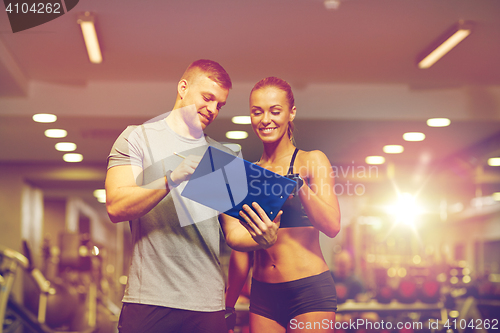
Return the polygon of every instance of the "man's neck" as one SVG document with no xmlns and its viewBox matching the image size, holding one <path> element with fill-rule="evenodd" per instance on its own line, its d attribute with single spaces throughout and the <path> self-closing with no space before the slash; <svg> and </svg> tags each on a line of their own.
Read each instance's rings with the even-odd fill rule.
<svg viewBox="0 0 500 333">
<path fill-rule="evenodd" d="M 193 139 L 197 139 L 202 138 L 204 134 L 202 128 L 195 128 L 195 126 L 189 126 L 184 119 L 181 114 L 182 110 L 180 109 L 174 109 L 165 120 L 170 128 L 177 134 L 184 137 Z"/>
</svg>

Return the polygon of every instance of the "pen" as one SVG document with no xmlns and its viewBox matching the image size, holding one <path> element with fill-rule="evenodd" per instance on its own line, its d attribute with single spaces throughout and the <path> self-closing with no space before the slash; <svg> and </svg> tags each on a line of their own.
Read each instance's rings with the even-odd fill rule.
<svg viewBox="0 0 500 333">
<path fill-rule="evenodd" d="M 180 154 L 176 152 L 173 153 L 173 154 L 182 158 L 185 159 L 186 157 L 181 154 Z"/>
</svg>

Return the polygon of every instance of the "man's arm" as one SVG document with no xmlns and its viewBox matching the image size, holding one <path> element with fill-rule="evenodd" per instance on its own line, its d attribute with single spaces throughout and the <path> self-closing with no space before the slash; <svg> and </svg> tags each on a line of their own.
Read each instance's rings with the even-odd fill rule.
<svg viewBox="0 0 500 333">
<path fill-rule="evenodd" d="M 226 322 L 229 332 L 229 333 L 233 333 L 236 319 L 235 305 L 247 280 L 250 269 L 253 265 L 253 252 L 244 252 L 232 251 L 230 256 L 228 272 L 228 281 L 226 291 L 226 296 L 225 300 L 226 306 Z"/>
<path fill-rule="evenodd" d="M 106 196 L 106 207 L 111 221 L 115 223 L 119 222 L 132 220 L 143 216 L 159 203 L 169 192 L 165 177 L 159 179 L 144 187 L 137 184 L 134 176 L 143 172 L 141 167 L 130 165 L 121 165 L 108 169 L 105 182 Z"/>
<path fill-rule="evenodd" d="M 226 293 L 226 307 L 234 307 L 238 299 L 242 289 L 247 279 L 250 269 L 253 264 L 253 252 L 246 252 L 232 251 L 230 256 L 228 274 L 228 281 Z"/>
<path fill-rule="evenodd" d="M 276 242 L 282 211 L 278 213 L 274 221 L 271 221 L 263 209 L 255 202 L 252 205 L 255 211 L 247 205 L 243 205 L 243 211 L 239 211 L 242 221 L 224 214 L 219 215 L 226 242 L 232 249 L 244 252 L 268 248 Z"/>
<path fill-rule="evenodd" d="M 108 169 L 105 182 L 106 196 L 106 207 L 111 221 L 115 223 L 125 221 L 129 221 L 141 217 L 147 213 L 159 203 L 170 191 L 166 176 L 160 178 L 148 184 L 144 185 L 139 181 L 143 177 L 138 177 L 143 171 L 141 167 L 133 165 L 119 165 Z M 193 173 L 201 158 L 198 156 L 190 156 L 184 159 L 182 163 L 170 174 L 170 179 L 173 183 L 172 186 L 188 179 Z"/>
</svg>

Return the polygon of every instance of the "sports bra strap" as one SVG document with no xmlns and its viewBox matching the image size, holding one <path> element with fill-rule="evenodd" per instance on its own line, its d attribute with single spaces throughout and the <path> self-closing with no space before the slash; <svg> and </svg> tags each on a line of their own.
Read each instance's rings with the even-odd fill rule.
<svg viewBox="0 0 500 333">
<path fill-rule="evenodd" d="M 289 175 L 293 174 L 293 168 L 295 159 L 298 152 L 299 151 L 298 148 L 295 148 L 295 150 L 292 156 L 288 171 L 287 175 Z"/>
</svg>

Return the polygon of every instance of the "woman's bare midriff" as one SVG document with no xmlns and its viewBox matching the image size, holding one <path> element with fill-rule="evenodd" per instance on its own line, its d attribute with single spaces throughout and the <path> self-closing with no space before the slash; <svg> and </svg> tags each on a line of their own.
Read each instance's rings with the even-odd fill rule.
<svg viewBox="0 0 500 333">
<path fill-rule="evenodd" d="M 312 227 L 296 227 L 294 228 L 285 228 L 279 229 L 278 236 L 278 241 L 271 247 L 265 250 L 259 250 L 255 252 L 253 272 L 253 278 L 259 281 L 269 283 L 277 283 L 291 281 L 319 274 L 329 269 L 325 262 L 320 249 L 318 230 Z"/>
</svg>

